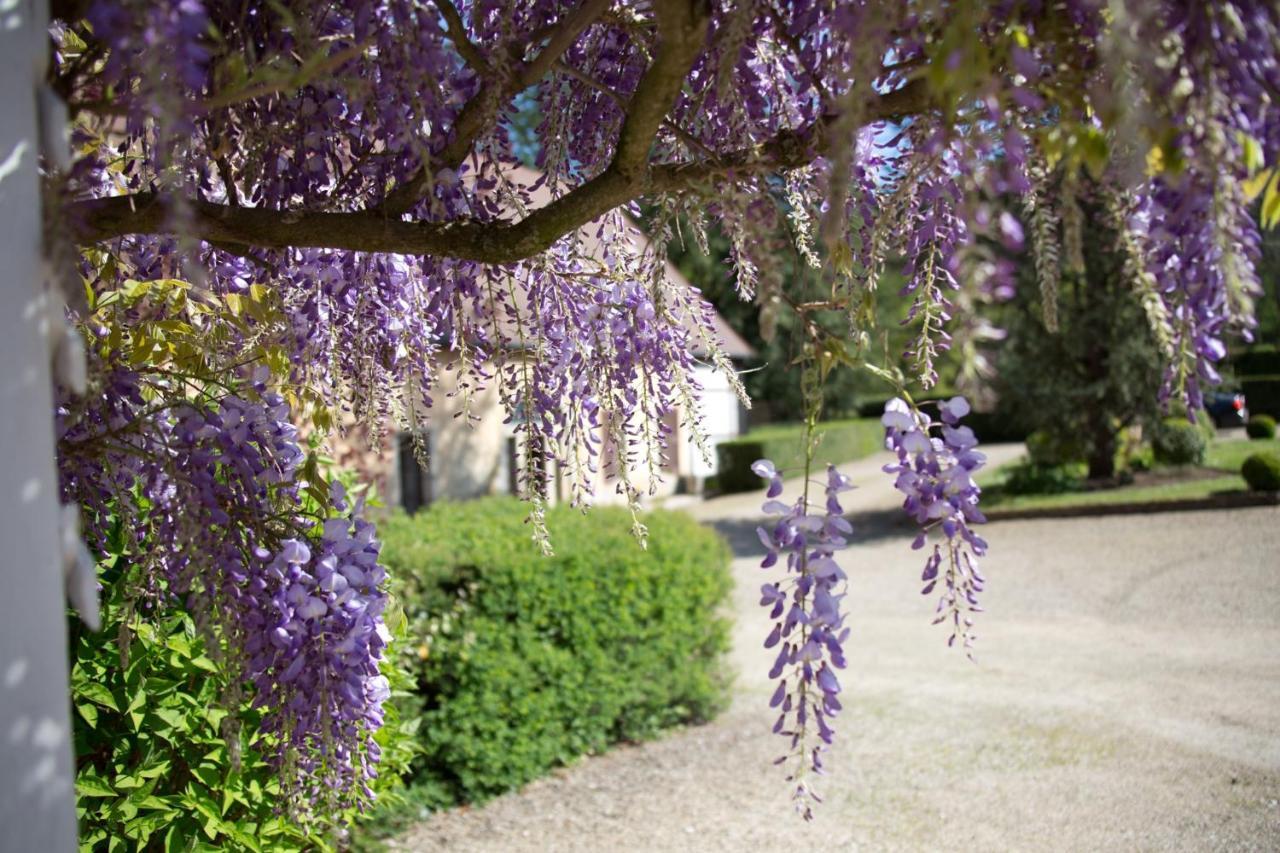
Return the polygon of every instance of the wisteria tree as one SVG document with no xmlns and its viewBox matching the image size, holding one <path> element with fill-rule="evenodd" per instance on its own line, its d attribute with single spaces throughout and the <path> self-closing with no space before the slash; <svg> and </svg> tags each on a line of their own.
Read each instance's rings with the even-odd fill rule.
<svg viewBox="0 0 1280 853">
<path fill-rule="evenodd" d="M 201 614 L 236 680 L 266 712 L 291 796 L 360 800 L 378 755 L 370 738 L 380 719 L 383 587 L 373 532 L 308 463 L 294 425 L 326 430 L 352 416 L 373 426 L 430 416 L 432 395 L 468 396 L 496 382 L 527 449 L 521 483 L 538 530 L 546 455 L 561 461 L 586 505 L 600 465 L 620 473 L 619 488 L 635 505 L 661 468 L 665 413 L 696 398 L 693 352 L 717 352 L 708 305 L 661 274 L 670 240 L 702 241 L 712 224 L 730 236 L 738 291 L 764 312 L 844 312 L 848 335 L 803 322 L 806 382 L 818 383 L 833 362 L 867 363 L 877 281 L 887 260 L 905 258 L 912 345 L 875 369 L 901 392 L 884 420 L 900 461 L 891 468 L 928 553 L 924 583 L 944 588 L 939 613 L 966 645 L 980 587 L 977 491 L 969 475 L 981 462 L 959 398 L 940 407 L 938 422 L 913 402 L 907 386 L 931 387 L 938 352 L 981 331 L 970 309 L 1013 286 L 1011 252 L 1034 254 L 1050 334 L 1059 272 L 1081 258 L 1078 189 L 1086 173 L 1114 223 L 1125 273 L 1165 354 L 1164 398 L 1183 396 L 1194 410 L 1233 329 L 1248 335 L 1258 236 L 1248 205 L 1260 193 L 1266 219 L 1280 214 L 1274 158 L 1280 154 L 1280 10 L 1268 0 L 1004 0 L 1000 2 L 733 0 L 374 0 L 262 3 L 195 0 L 80 2 L 53 3 L 43 169 L 47 257 L 76 332 L 59 375 L 57 424 L 62 501 L 77 505 L 90 548 L 100 550 L 109 519 L 128 518 L 152 573 L 136 594 L 149 607 L 185 606 Z M 772 561 L 785 552 L 793 579 L 765 590 L 779 617 L 780 730 L 792 740 L 797 795 L 804 803 L 838 704 L 843 576 L 833 557 L 847 531 L 836 495 L 849 484 L 830 471 L 825 511 L 804 498 L 772 508 L 783 520 L 764 535 Z M 831 283 L 828 300 L 794 301 L 761 250 L 781 226 Z M 537 107 L 535 183 L 517 177 L 514 110 Z M 650 251 L 637 251 L 626 214 L 642 199 L 653 207 Z M 87 383 L 75 376 L 75 339 L 87 349 Z M 64 114 L 71 151 L 58 150 Z M 584 247 L 603 240 L 604 261 Z"/>
</svg>

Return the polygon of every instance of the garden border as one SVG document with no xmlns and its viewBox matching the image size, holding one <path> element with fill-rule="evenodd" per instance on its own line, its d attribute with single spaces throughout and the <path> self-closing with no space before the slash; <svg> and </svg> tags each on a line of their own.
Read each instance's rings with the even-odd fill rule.
<svg viewBox="0 0 1280 853">
<path fill-rule="evenodd" d="M 1092 517 L 1108 515 L 1126 515 L 1186 511 L 1243 508 L 1261 506 L 1280 506 L 1280 492 L 1228 492 L 1204 498 L 1188 498 L 1163 501 L 1146 501 L 1121 503 L 1088 504 L 1004 510 L 995 509 L 984 513 L 989 521 L 1053 518 Z"/>
</svg>

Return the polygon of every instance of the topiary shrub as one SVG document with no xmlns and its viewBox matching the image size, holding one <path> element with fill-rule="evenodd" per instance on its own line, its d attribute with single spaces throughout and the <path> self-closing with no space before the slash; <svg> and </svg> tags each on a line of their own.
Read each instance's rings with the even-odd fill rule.
<svg viewBox="0 0 1280 853">
<path fill-rule="evenodd" d="M 1085 458 L 1085 450 L 1080 440 L 1066 439 L 1044 430 L 1037 430 L 1026 437 L 1026 445 L 1029 458 L 1033 465 L 1047 468 L 1062 466 L 1081 461 Z"/>
<path fill-rule="evenodd" d="M 1179 417 L 1170 417 L 1163 420 L 1153 429 L 1152 442 L 1153 455 L 1158 463 L 1166 465 L 1195 465 L 1203 462 L 1208 443 L 1204 429 Z"/>
<path fill-rule="evenodd" d="M 726 704 L 728 682 L 722 658 L 728 647 L 728 622 L 721 610 L 731 587 L 728 549 L 716 535 L 682 514 L 659 512 L 646 516 L 649 544 L 643 550 L 630 534 L 631 516 L 621 508 L 598 508 L 587 514 L 562 506 L 546 513 L 555 553 L 545 558 L 530 539 L 526 504 L 504 498 L 462 503 L 442 503 L 412 517 L 397 516 L 380 525 L 384 558 L 406 610 L 420 658 L 419 694 L 424 707 L 420 736 L 424 754 L 414 785 L 444 792 L 453 801 L 478 801 L 517 787 L 560 765 L 619 741 L 643 740 L 667 726 L 708 720 Z"/>
<path fill-rule="evenodd" d="M 1250 439 L 1273 439 L 1276 435 L 1276 420 L 1268 415 L 1259 414 L 1251 417 L 1246 426 L 1246 432 Z"/>
<path fill-rule="evenodd" d="M 1261 452 L 1249 456 L 1242 465 L 1241 474 L 1252 491 L 1280 491 L 1280 455 L 1270 452 Z"/>
<path fill-rule="evenodd" d="M 1002 485 L 1002 491 L 1012 495 L 1058 494 L 1080 490 L 1084 485 L 1086 469 L 1082 463 L 1074 463 L 1066 465 L 1040 465 L 1033 462 L 1028 462 L 1011 467 Z"/>
</svg>

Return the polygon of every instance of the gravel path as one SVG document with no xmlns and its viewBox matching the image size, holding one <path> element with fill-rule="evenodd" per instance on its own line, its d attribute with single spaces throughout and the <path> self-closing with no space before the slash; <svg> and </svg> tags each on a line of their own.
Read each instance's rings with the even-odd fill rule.
<svg viewBox="0 0 1280 853">
<path fill-rule="evenodd" d="M 766 624 L 757 605 L 759 545 L 753 532 L 760 496 L 734 496 L 701 503 L 694 512 L 726 534 L 734 546 L 737 690 L 732 708 L 714 723 L 584 761 L 482 807 L 436 814 L 398 842 L 400 849 L 424 851 L 630 851 L 973 850 L 1280 850 L 1280 508 L 1091 519 L 999 522 L 986 528 L 993 549 L 983 568 L 990 580 L 976 666 L 946 647 L 941 629 L 929 626 L 931 603 L 917 594 L 920 557 L 896 522 L 893 493 L 875 478 L 876 460 L 854 466 L 858 482 L 872 483 L 849 502 L 862 539 L 843 559 L 853 581 L 845 704 L 817 818 L 807 826 L 792 813 L 781 772 L 770 763 L 783 743 L 768 734 L 769 655 L 760 647 Z M 1014 448 L 992 448 L 995 463 L 1013 455 Z"/>
</svg>

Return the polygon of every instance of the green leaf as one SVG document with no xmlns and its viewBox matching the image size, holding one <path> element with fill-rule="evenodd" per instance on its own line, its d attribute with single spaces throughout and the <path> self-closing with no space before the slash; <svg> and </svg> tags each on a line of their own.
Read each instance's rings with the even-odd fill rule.
<svg viewBox="0 0 1280 853">
<path fill-rule="evenodd" d="M 108 839 L 106 830 L 97 830 L 83 835 L 80 840 L 79 849 L 83 853 L 91 853 L 97 844 Z"/>
<path fill-rule="evenodd" d="M 115 788 L 122 791 L 139 788 L 146 784 L 146 780 L 141 776 L 134 773 L 124 775 L 119 775 L 115 777 L 114 782 Z"/>
<path fill-rule="evenodd" d="M 120 709 L 116 699 L 108 688 L 100 683 L 89 682 L 76 687 L 76 692 L 85 699 L 118 712 Z"/>
<path fill-rule="evenodd" d="M 116 797 L 117 793 L 106 780 L 90 772 L 82 771 L 76 778 L 76 790 L 78 795 L 84 797 Z"/>
<path fill-rule="evenodd" d="M 196 667 L 207 672 L 216 673 L 219 671 L 217 666 L 211 659 L 204 655 L 199 655 L 191 659 L 191 664 Z"/>
<path fill-rule="evenodd" d="M 152 714 L 171 728 L 184 732 L 190 731 L 190 725 L 186 714 L 174 709 L 161 707 L 153 710 Z"/>
<path fill-rule="evenodd" d="M 184 656 L 190 656 L 192 653 L 192 648 L 190 640 L 182 634 L 172 634 L 166 640 L 166 647 Z"/>
<path fill-rule="evenodd" d="M 165 758 L 153 764 L 149 764 L 137 772 L 140 776 L 147 779 L 154 779 L 168 773 L 171 767 L 171 759 Z"/>
<path fill-rule="evenodd" d="M 1280 223 L 1280 169 L 1272 176 L 1264 194 L 1261 213 L 1261 222 L 1264 228 L 1269 229 L 1273 228 Z"/>
<path fill-rule="evenodd" d="M 75 708 L 91 729 L 96 729 L 98 722 L 98 710 L 96 706 L 88 703 L 78 703 Z"/>
<path fill-rule="evenodd" d="M 229 712 L 224 708 L 216 706 L 210 706 L 204 714 L 206 720 L 212 728 L 216 730 L 220 727 L 223 720 L 228 716 Z"/>
<path fill-rule="evenodd" d="M 125 835 L 137 841 L 139 848 L 143 847 L 152 834 L 169 822 L 170 816 L 163 813 L 153 814 L 142 815 L 126 823 L 124 831 Z"/>
<path fill-rule="evenodd" d="M 217 767 L 209 764 L 203 764 L 191 770 L 193 775 L 212 791 L 216 791 L 221 787 L 222 779 L 222 775 Z M 212 808 L 212 802 L 210 799 L 210 807 Z"/>
</svg>

